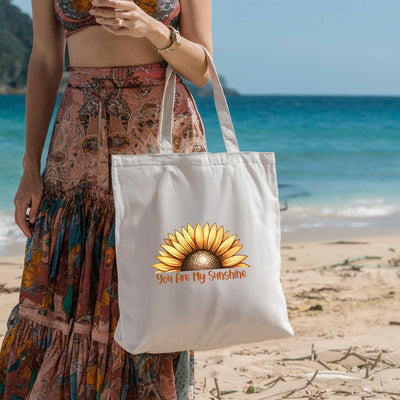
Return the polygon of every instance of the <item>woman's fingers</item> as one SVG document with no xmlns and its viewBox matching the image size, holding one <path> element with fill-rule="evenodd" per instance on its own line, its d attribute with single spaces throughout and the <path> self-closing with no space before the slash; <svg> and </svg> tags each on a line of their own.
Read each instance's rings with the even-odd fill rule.
<svg viewBox="0 0 400 400">
<path fill-rule="evenodd" d="M 119 25 L 119 24 L 118 20 L 110 18 L 100 17 L 96 17 L 96 21 L 100 23 L 104 26 L 104 25 L 108 25 L 112 27 L 118 27 Z"/>
<path fill-rule="evenodd" d="M 35 195 L 32 195 L 31 208 L 29 212 L 29 222 L 30 224 L 34 224 L 36 220 L 36 217 L 40 202 L 41 198 L 41 195 L 37 194 L 33 194 Z"/>
<path fill-rule="evenodd" d="M 119 18 L 123 18 L 125 19 L 131 17 L 131 10 L 115 10 L 106 8 L 98 7 L 94 7 L 96 8 L 92 8 L 89 12 L 90 14 L 95 16 L 95 18 L 99 18 L 100 17 L 114 19 Z"/>
<path fill-rule="evenodd" d="M 16 223 L 26 237 L 31 238 L 33 230 L 33 225 L 36 219 L 36 215 L 38 211 L 42 196 L 43 190 L 43 183 L 41 177 L 34 178 L 23 175 L 20 182 L 19 187 L 14 199 L 15 209 L 14 217 Z"/>
<path fill-rule="evenodd" d="M 93 9 L 97 9 L 99 7 L 103 9 L 101 10 L 106 10 L 102 7 L 109 7 L 108 11 L 115 11 L 112 9 L 132 10 L 137 8 L 138 7 L 133 1 L 123 0 L 93 0 L 91 4 L 92 6 L 89 12 Z"/>
<path fill-rule="evenodd" d="M 28 225 L 28 221 L 26 219 L 27 215 L 26 214 L 26 210 L 28 206 L 28 204 L 22 200 L 17 198 L 14 200 L 15 208 L 15 212 L 14 214 L 15 222 L 17 225 L 25 235 L 25 236 L 29 238 L 33 235 L 32 234 L 31 230 Z"/>
<path fill-rule="evenodd" d="M 95 16 L 96 22 L 100 23 L 106 30 L 111 30 L 114 34 L 118 28 L 123 28 L 119 24 L 118 17 L 123 19 L 128 20 L 132 18 L 131 11 L 116 11 L 112 9 L 97 7 L 93 8 L 88 12 Z"/>
</svg>

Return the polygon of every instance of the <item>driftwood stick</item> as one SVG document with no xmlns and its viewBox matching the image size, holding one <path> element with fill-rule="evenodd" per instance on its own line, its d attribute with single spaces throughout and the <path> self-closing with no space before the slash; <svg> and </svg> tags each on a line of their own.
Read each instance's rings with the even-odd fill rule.
<svg viewBox="0 0 400 400">
<path fill-rule="evenodd" d="M 317 362 L 319 363 L 329 370 L 332 370 L 332 368 L 324 362 L 323 361 L 318 359 Z"/>
<path fill-rule="evenodd" d="M 358 358 L 365 362 L 368 362 L 369 360 L 368 358 L 356 352 L 351 352 L 342 357 L 339 361 L 341 361 L 348 357 L 348 356 L 353 355 Z"/>
<path fill-rule="evenodd" d="M 268 394 L 266 392 L 266 396 L 264 397 L 259 398 L 259 400 L 266 400 L 274 396 L 273 399 L 276 400 L 278 395 L 283 396 L 280 398 L 287 398 L 296 392 L 299 392 L 305 389 L 309 386 L 312 385 L 313 387 L 317 387 L 318 386 L 312 384 L 313 381 L 317 375 L 319 371 L 320 370 L 316 370 L 311 378 L 312 379 L 307 379 L 307 380 L 303 386 L 294 388 L 292 387 L 285 390 L 283 387 L 281 391 L 276 391 L 272 393 Z"/>
<path fill-rule="evenodd" d="M 381 349 L 380 351 L 374 362 L 371 367 L 371 370 L 375 368 L 379 360 L 380 358 L 381 360 L 382 354 Z"/>
<path fill-rule="evenodd" d="M 293 390 L 291 391 L 285 395 L 284 394 L 282 398 L 284 399 L 287 398 L 297 391 L 298 390 Z"/>
<path fill-rule="evenodd" d="M 393 266 L 388 264 L 368 263 L 370 264 L 354 264 L 344 268 L 344 270 L 352 269 L 371 268 L 398 268 L 397 266 Z"/>
<path fill-rule="evenodd" d="M 215 377 L 214 380 L 217 392 L 217 398 L 220 400 L 222 400 L 221 395 L 221 394 L 218 383 L 218 378 Z"/>
<path fill-rule="evenodd" d="M 278 376 L 278 377 L 269 382 L 263 385 L 267 388 L 265 389 L 270 389 L 281 380 L 285 382 L 285 380 L 281 377 L 283 376 Z"/>
<path fill-rule="evenodd" d="M 310 357 L 311 361 L 315 360 L 316 358 L 316 353 L 314 349 L 314 343 L 312 343 L 311 350 L 311 355 Z"/>
<path fill-rule="evenodd" d="M 389 395 L 400 396 L 400 392 L 392 392 L 384 390 L 380 390 L 372 389 L 373 392 L 380 394 L 387 394 Z"/>
<path fill-rule="evenodd" d="M 380 259 L 383 257 L 375 256 L 356 256 L 358 257 L 353 257 L 347 258 L 341 261 L 334 264 L 330 265 L 326 267 L 324 265 L 323 269 L 333 269 L 339 266 L 348 265 L 353 262 L 355 261 L 367 259 Z"/>
<path fill-rule="evenodd" d="M 309 384 L 311 384 L 316 377 L 319 371 L 320 370 L 316 370 L 313 375 L 311 379 L 308 381 L 306 382 Z"/>
<path fill-rule="evenodd" d="M 350 346 L 345 355 L 343 356 L 347 357 L 349 355 L 351 351 L 353 346 Z"/>
<path fill-rule="evenodd" d="M 291 358 L 282 358 L 282 361 L 301 361 L 309 359 L 311 359 L 311 356 L 303 356 L 305 357 Z"/>
</svg>

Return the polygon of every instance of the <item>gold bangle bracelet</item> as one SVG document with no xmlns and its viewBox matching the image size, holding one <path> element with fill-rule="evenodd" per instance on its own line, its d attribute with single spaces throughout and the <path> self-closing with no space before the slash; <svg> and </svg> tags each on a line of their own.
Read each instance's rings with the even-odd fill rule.
<svg viewBox="0 0 400 400">
<path fill-rule="evenodd" d="M 161 49 L 157 48 L 156 46 L 152 45 L 154 50 L 159 54 L 161 55 L 165 53 L 173 51 L 181 44 L 179 32 L 173 27 L 169 25 L 166 25 L 169 29 L 171 33 L 171 43 L 167 48 Z"/>
</svg>

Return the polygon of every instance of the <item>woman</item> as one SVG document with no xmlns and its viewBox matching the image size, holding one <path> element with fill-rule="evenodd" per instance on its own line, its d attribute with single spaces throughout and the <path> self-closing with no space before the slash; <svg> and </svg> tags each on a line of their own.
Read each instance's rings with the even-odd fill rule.
<svg viewBox="0 0 400 400">
<path fill-rule="evenodd" d="M 112 338 L 119 317 L 114 232 L 114 210 L 110 168 L 112 154 L 157 153 L 159 144 L 159 117 L 167 62 L 182 76 L 198 86 L 204 86 L 210 78 L 204 53 L 198 43 L 204 45 L 212 55 L 211 0 L 67 0 L 32 0 L 34 43 L 29 63 L 26 105 L 26 148 L 23 160 L 23 174 L 15 199 L 15 221 L 27 237 L 24 268 L 19 302 L 11 312 L 0 354 L 0 399 L 167 399 L 192 399 L 194 395 L 194 352 L 131 355 L 125 352 Z M 207 151 L 202 122 L 190 92 L 178 76 L 174 110 L 173 152 Z M 67 41 L 70 62 L 68 84 L 58 108 L 44 171 L 40 175 L 40 159 L 64 67 L 64 49 Z"/>
</svg>

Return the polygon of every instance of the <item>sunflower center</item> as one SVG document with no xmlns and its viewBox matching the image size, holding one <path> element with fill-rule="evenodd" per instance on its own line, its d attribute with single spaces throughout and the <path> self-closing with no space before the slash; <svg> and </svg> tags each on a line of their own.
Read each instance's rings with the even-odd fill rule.
<svg viewBox="0 0 400 400">
<path fill-rule="evenodd" d="M 182 262 L 181 267 L 181 271 L 203 270 L 208 269 L 217 269 L 222 268 L 221 262 L 218 256 L 214 253 L 208 250 L 200 249 L 201 250 L 196 250 L 190 253 L 186 256 Z"/>
</svg>

